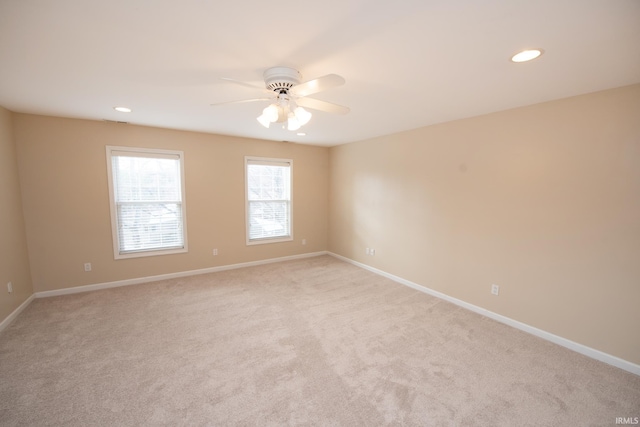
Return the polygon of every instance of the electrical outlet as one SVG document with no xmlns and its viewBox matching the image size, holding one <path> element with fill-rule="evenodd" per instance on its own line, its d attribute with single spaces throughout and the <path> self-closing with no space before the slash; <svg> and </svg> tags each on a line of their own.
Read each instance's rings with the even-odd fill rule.
<svg viewBox="0 0 640 427">
<path fill-rule="evenodd" d="M 91 263 L 85 263 L 84 266 L 84 270 L 85 272 L 89 272 L 92 271 L 92 267 Z"/>
<path fill-rule="evenodd" d="M 302 245 L 306 245 L 306 239 L 302 239 Z"/>
<path fill-rule="evenodd" d="M 13 289 L 12 282 L 8 282 L 7 285 L 8 293 L 12 293 L 13 291 Z"/>
<path fill-rule="evenodd" d="M 499 285 L 495 284 L 492 284 L 491 287 L 491 293 L 494 295 L 499 295 Z"/>
<path fill-rule="evenodd" d="M 373 249 L 370 249 L 370 255 L 373 255 L 371 256 L 375 255 L 375 249 L 371 248 Z"/>
<path fill-rule="evenodd" d="M 214 248 L 212 252 L 213 255 L 216 256 L 218 255 L 218 249 L 216 248 Z"/>
<path fill-rule="evenodd" d="M 370 248 L 367 247 L 365 251 L 365 253 L 366 255 L 370 255 Z"/>
</svg>

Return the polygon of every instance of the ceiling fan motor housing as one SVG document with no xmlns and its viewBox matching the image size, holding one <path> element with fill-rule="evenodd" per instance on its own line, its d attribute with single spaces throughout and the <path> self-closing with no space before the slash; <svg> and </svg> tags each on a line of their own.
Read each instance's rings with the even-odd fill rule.
<svg viewBox="0 0 640 427">
<path fill-rule="evenodd" d="M 290 88 L 299 84 L 302 77 L 299 71 L 288 67 L 278 66 L 280 67 L 273 67 L 266 70 L 263 75 L 265 83 L 267 89 L 280 93 L 288 93 Z"/>
</svg>

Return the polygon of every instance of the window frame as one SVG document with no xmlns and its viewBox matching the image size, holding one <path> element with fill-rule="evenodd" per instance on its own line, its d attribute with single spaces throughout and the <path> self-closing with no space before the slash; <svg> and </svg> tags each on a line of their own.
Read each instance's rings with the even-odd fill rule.
<svg viewBox="0 0 640 427">
<path fill-rule="evenodd" d="M 245 156 L 244 160 L 245 170 L 245 216 L 246 242 L 246 246 L 274 243 L 293 241 L 294 227 L 293 218 L 294 220 L 293 207 L 293 159 L 274 158 L 253 156 Z M 248 171 L 250 162 L 261 163 L 276 166 L 288 166 L 289 172 L 289 198 L 288 200 L 289 206 L 288 210 L 289 214 L 289 234 L 285 236 L 269 237 L 265 237 L 254 239 L 250 239 L 250 213 L 249 186 Z"/>
<path fill-rule="evenodd" d="M 184 152 L 177 150 L 156 149 L 135 147 L 113 146 L 106 146 L 106 157 L 109 195 L 111 224 L 114 259 L 126 259 L 184 253 L 188 252 L 187 231 L 186 200 L 184 163 Z M 181 212 L 183 241 L 182 247 L 149 249 L 121 252 L 120 247 L 120 234 L 118 231 L 118 213 L 115 195 L 113 169 L 113 162 L 114 152 L 129 152 L 133 154 L 137 157 L 156 158 L 165 158 L 168 156 L 177 156 L 179 161 L 180 169 Z"/>
</svg>

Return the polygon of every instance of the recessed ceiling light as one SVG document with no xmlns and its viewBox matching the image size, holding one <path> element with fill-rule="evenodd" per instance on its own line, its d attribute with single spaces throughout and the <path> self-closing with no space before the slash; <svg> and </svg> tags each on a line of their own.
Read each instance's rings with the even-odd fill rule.
<svg viewBox="0 0 640 427">
<path fill-rule="evenodd" d="M 520 52 L 512 56 L 511 61 L 518 63 L 530 61 L 537 58 L 542 55 L 543 51 L 542 49 L 529 49 Z"/>
<path fill-rule="evenodd" d="M 130 108 L 124 107 L 114 107 L 113 106 L 114 110 L 121 112 L 128 113 L 132 111 Z"/>
<path fill-rule="evenodd" d="M 295 135 L 300 136 L 306 136 L 306 133 L 302 132 L 299 132 Z"/>
</svg>

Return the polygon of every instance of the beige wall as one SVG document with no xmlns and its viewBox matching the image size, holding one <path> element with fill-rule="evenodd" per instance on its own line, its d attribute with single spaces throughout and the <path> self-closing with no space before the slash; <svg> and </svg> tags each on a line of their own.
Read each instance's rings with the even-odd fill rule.
<svg viewBox="0 0 640 427">
<path fill-rule="evenodd" d="M 13 136 L 12 113 L 5 109 L 0 107 L 0 323 L 33 294 L 28 258 L 27 244 L 21 199 L 15 146 Z M 9 295 L 7 287 L 9 281 L 13 286 L 13 292 Z"/>
<path fill-rule="evenodd" d="M 328 148 L 247 139 L 103 122 L 14 114 L 13 128 L 16 143 L 33 283 L 35 292 L 185 271 L 327 250 L 328 227 Z M 105 145 L 115 145 L 183 150 L 185 154 L 185 178 L 189 253 L 119 260 L 114 260 L 110 220 Z M 245 246 L 244 159 L 245 155 L 293 159 L 294 242 Z M 87 262 L 92 262 L 92 272 L 85 272 L 82 265 Z M 219 250 L 219 256 L 212 256 L 213 247 Z M 306 247 L 301 244 L 303 237 L 308 241 Z"/>
<path fill-rule="evenodd" d="M 34 292 L 184 271 L 325 250 L 340 254 L 500 314 L 632 362 L 640 364 L 640 342 L 637 331 L 640 320 L 640 119 L 640 85 L 627 87 L 443 124 L 331 148 L 326 148 L 118 124 L 11 113 L 0 108 L 0 322 Z M 105 154 L 105 144 L 184 150 L 189 253 L 123 260 L 113 260 Z M 294 159 L 294 242 L 245 246 L 243 157 L 247 155 Z M 502 286 L 497 298 L 489 293 L 492 282 Z M 365 247 L 376 248 L 376 256 L 365 256 Z M 92 262 L 94 271 L 83 272 L 83 263 Z M 14 283 L 14 294 L 5 292 L 8 280 Z"/>
<path fill-rule="evenodd" d="M 453 122 L 332 148 L 330 152 L 330 229 L 329 250 L 494 312 L 640 365 L 640 94 L 640 85 L 636 85 Z M 500 285 L 500 296 L 491 296 L 489 286 L 494 283 Z M 376 248 L 375 256 L 365 256 L 365 247 Z"/>
</svg>

